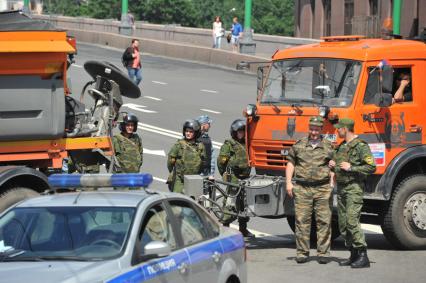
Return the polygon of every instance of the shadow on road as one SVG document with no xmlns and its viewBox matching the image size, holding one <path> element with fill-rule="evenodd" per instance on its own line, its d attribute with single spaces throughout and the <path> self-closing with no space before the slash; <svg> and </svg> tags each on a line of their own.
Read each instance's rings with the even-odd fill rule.
<svg viewBox="0 0 426 283">
<path fill-rule="evenodd" d="M 268 236 L 252 238 L 248 238 L 245 240 L 247 249 L 249 250 L 253 250 L 274 249 L 281 248 L 296 249 L 295 238 L 293 234 L 286 234 L 284 235 Z M 373 250 L 396 250 L 386 239 L 383 234 L 379 234 L 369 233 L 365 235 L 368 249 Z M 344 240 L 340 237 L 333 241 L 331 249 L 338 251 L 347 250 L 344 244 Z M 315 248 L 315 243 L 311 243 L 311 248 Z"/>
</svg>

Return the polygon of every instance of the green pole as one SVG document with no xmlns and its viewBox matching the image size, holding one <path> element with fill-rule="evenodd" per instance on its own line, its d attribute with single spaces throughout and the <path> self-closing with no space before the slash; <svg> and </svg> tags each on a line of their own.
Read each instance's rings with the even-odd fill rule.
<svg viewBox="0 0 426 283">
<path fill-rule="evenodd" d="M 29 3 L 30 5 L 30 0 L 24 0 L 23 12 L 26 13 L 30 13 L 30 9 L 29 5 L 30 7 Z"/>
<path fill-rule="evenodd" d="M 394 0 L 393 5 L 393 34 L 400 35 L 400 30 L 401 12 L 402 0 Z"/>
<path fill-rule="evenodd" d="M 127 35 L 132 35 L 133 31 L 132 26 L 132 22 L 131 24 L 128 15 L 128 0 L 122 0 L 122 10 L 121 17 L 120 30 L 120 34 Z"/>
<path fill-rule="evenodd" d="M 251 29 L 251 18 L 252 4 L 252 0 L 245 0 L 245 11 L 244 26 L 244 30 L 246 31 L 250 31 Z"/>
</svg>

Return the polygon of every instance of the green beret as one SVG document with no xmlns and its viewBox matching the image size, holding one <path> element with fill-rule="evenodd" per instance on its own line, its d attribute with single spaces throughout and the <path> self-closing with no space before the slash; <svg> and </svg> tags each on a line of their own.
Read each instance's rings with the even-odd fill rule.
<svg viewBox="0 0 426 283">
<path fill-rule="evenodd" d="M 354 120 L 350 118 L 341 118 L 343 119 L 339 119 L 338 123 L 337 123 L 333 126 L 338 129 L 341 128 L 346 127 L 350 129 L 353 129 L 354 125 Z"/>
<path fill-rule="evenodd" d="M 311 117 L 309 121 L 309 125 L 318 126 L 322 127 L 323 125 L 323 121 L 324 121 L 322 117 L 320 116 L 314 116 L 312 117 Z"/>
</svg>

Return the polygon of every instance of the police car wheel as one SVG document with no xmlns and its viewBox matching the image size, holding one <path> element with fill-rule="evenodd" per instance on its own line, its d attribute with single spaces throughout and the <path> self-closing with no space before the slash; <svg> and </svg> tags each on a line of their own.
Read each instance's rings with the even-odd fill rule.
<svg viewBox="0 0 426 283">
<path fill-rule="evenodd" d="M 12 187 L 3 192 L 0 196 L 0 212 L 4 211 L 4 210 L 13 205 L 25 199 L 31 198 L 34 197 L 39 196 L 39 193 L 29 188 L 21 187 Z"/>
<path fill-rule="evenodd" d="M 384 235 L 391 244 L 400 249 L 426 249 L 426 175 L 415 175 L 406 178 L 400 182 L 394 191 L 388 209 L 384 212 L 382 228 Z"/>
</svg>

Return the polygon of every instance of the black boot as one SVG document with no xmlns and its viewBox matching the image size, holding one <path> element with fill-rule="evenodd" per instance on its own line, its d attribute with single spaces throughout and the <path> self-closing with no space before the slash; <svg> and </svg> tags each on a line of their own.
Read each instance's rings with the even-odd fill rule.
<svg viewBox="0 0 426 283">
<path fill-rule="evenodd" d="M 351 264 L 351 268 L 366 268 L 370 267 L 370 262 L 368 257 L 366 248 L 363 248 L 359 250 L 358 258 L 353 262 Z"/>
<path fill-rule="evenodd" d="M 352 264 L 358 257 L 358 250 L 355 249 L 351 247 L 350 250 L 350 257 L 348 259 L 344 260 L 339 263 L 340 266 L 348 266 Z"/>
<path fill-rule="evenodd" d="M 246 221 L 242 221 L 240 222 L 239 223 L 239 230 L 242 234 L 244 237 L 249 238 L 253 238 L 256 236 L 250 232 L 247 228 L 247 223 Z"/>
</svg>

